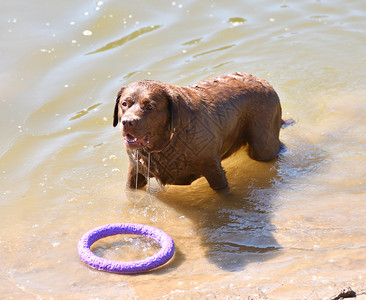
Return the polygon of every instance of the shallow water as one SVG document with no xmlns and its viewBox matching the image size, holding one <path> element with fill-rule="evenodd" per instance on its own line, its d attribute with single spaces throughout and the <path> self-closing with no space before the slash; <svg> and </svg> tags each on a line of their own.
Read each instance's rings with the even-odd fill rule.
<svg viewBox="0 0 366 300">
<path fill-rule="evenodd" d="M 366 38 L 366 1 L 277 1 L 265 0 L 257 2 L 229 1 L 62 1 L 55 2 L 15 0 L 2 3 L 0 35 L 1 71 L 0 121 L 1 125 L 0 164 L 1 180 L 0 217 L 2 221 L 0 231 L 0 293 L 4 299 L 33 299 L 184 298 L 244 297 L 278 299 L 314 299 L 329 298 L 348 285 L 360 294 L 365 290 L 366 264 L 366 137 Z M 250 161 L 244 148 L 224 162 L 232 193 L 225 196 L 216 194 L 202 178 L 189 187 L 168 186 L 163 189 L 153 180 L 148 190 L 130 191 L 124 187 L 128 162 L 118 130 L 112 127 L 112 115 L 115 96 L 120 86 L 141 79 L 155 79 L 173 84 L 186 85 L 211 76 L 234 71 L 244 71 L 266 79 L 275 87 L 281 98 L 284 116 L 295 118 L 297 124 L 282 131 L 280 136 L 288 151 L 271 163 Z M 173 237 L 177 249 L 173 260 L 163 268 L 147 274 L 127 276 L 104 273 L 90 269 L 79 260 L 76 245 L 83 233 L 97 226 L 116 222 L 137 222 L 162 228 Z M 134 259 L 153 253 L 157 246 L 139 238 L 121 237 L 121 241 L 106 241 L 97 247 L 96 252 L 110 258 Z"/>
</svg>

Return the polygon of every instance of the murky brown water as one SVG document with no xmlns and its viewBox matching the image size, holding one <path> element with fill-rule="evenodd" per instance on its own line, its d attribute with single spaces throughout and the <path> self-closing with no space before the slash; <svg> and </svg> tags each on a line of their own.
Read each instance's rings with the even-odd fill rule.
<svg viewBox="0 0 366 300">
<path fill-rule="evenodd" d="M 17 0 L 2 3 L 0 35 L 1 70 L 0 121 L 1 125 L 0 164 L 1 179 L 0 210 L 0 293 L 4 299 L 53 299 L 165 298 L 170 299 L 227 298 L 314 299 L 329 298 L 345 286 L 350 286 L 360 294 L 365 290 L 366 266 L 366 78 L 366 1 L 281 1 L 176 1 L 31 1 Z M 268 164 L 251 161 L 244 150 L 224 162 L 232 192 L 230 196 L 218 196 L 202 178 L 189 187 L 168 187 L 162 191 L 154 181 L 149 191 L 127 191 L 124 185 L 128 162 L 118 130 L 112 127 L 112 115 L 115 96 L 120 85 L 140 79 L 155 79 L 175 84 L 185 85 L 211 76 L 234 71 L 244 71 L 264 78 L 273 84 L 281 97 L 284 115 L 296 118 L 296 125 L 282 131 L 281 137 L 289 149 L 281 158 Z M 89 269 L 78 258 L 76 244 L 84 232 L 97 226 L 114 222 L 134 222 L 152 225 L 165 230 L 174 238 L 177 250 L 173 261 L 163 268 L 148 274 L 129 276 L 109 274 Z M 142 248 L 148 255 L 157 247 L 135 238 L 125 238 L 114 248 L 108 241 L 98 246 L 96 251 L 111 258 L 138 259 Z"/>
</svg>

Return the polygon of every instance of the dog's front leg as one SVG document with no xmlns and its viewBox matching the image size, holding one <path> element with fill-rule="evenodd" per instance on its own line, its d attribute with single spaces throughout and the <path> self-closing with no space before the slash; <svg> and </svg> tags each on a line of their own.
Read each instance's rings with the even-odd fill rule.
<svg viewBox="0 0 366 300">
<path fill-rule="evenodd" d="M 207 165 L 204 172 L 203 171 L 203 176 L 205 177 L 209 184 L 212 189 L 216 190 L 220 190 L 224 189 L 228 187 L 228 183 L 226 177 L 225 172 L 221 164 L 221 159 L 218 159 L 218 160 Z"/>
<path fill-rule="evenodd" d="M 137 171 L 133 163 L 130 163 L 130 165 L 127 174 L 127 178 L 126 185 L 130 188 L 135 189 L 137 187 L 137 188 L 141 188 L 145 186 L 147 184 L 147 180 L 145 176 L 144 176 L 140 173 L 137 174 Z M 136 179 L 137 181 L 137 185 L 136 184 Z"/>
</svg>

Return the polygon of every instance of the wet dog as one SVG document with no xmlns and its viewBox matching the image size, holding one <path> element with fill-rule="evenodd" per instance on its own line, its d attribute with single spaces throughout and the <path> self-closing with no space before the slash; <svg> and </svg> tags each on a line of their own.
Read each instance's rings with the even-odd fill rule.
<svg viewBox="0 0 366 300">
<path fill-rule="evenodd" d="M 251 158 L 261 161 L 269 161 L 277 156 L 281 148 L 279 133 L 284 122 L 281 117 L 281 107 L 278 95 L 268 82 L 246 73 L 233 73 L 219 76 L 185 87 L 176 86 L 160 82 L 147 80 L 135 82 L 121 88 L 117 96 L 114 112 L 113 127 L 119 124 L 130 161 L 127 179 L 127 186 L 140 188 L 146 185 L 148 177 L 154 177 L 162 184 L 188 185 L 203 175 L 214 190 L 226 188 L 228 184 L 221 162 L 243 146 L 248 145 L 248 152 Z"/>
</svg>

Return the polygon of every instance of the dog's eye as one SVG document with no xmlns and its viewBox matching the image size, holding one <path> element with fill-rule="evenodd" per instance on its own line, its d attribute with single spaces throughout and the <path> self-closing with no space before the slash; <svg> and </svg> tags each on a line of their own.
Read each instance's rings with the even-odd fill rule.
<svg viewBox="0 0 366 300">
<path fill-rule="evenodd" d="M 132 98 L 130 97 L 128 97 L 124 99 L 121 103 L 122 107 L 126 109 L 127 108 L 131 106 L 131 104 L 132 106 L 134 102 Z"/>
<path fill-rule="evenodd" d="M 151 104 L 150 103 L 146 105 L 146 110 L 149 110 L 150 111 L 155 109 L 155 107 Z"/>
</svg>

